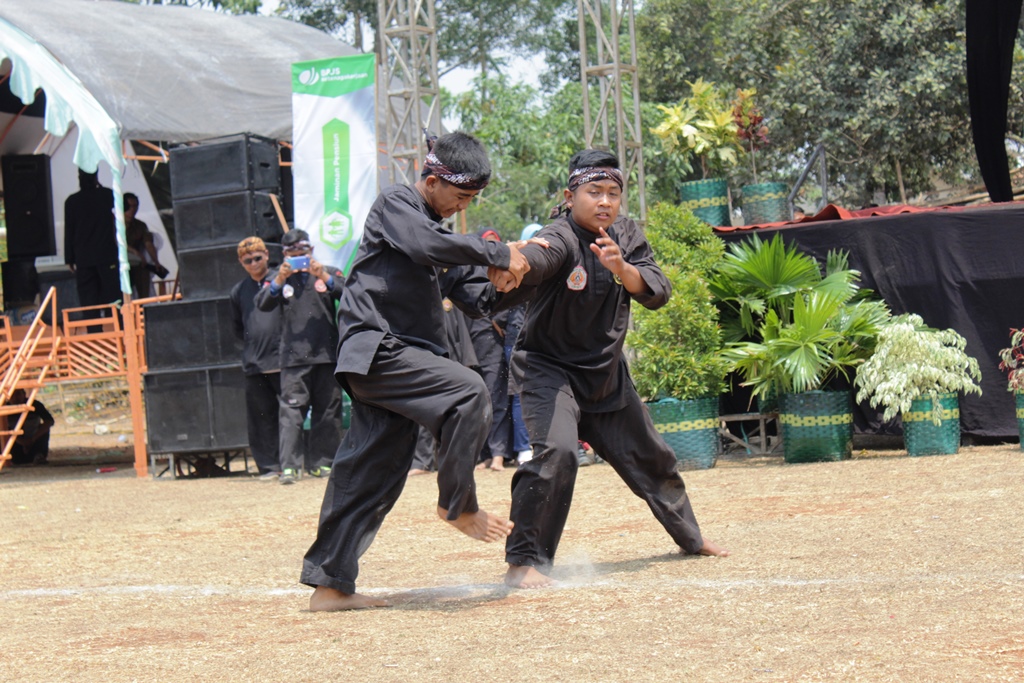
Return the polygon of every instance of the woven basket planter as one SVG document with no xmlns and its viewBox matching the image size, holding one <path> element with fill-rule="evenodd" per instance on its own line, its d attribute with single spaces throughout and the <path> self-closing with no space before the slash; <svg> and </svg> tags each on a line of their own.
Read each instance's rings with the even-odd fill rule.
<svg viewBox="0 0 1024 683">
<path fill-rule="evenodd" d="M 906 450 L 910 456 L 940 455 L 955 454 L 959 451 L 960 437 L 959 404 L 957 394 L 949 393 L 938 396 L 941 409 L 941 424 L 936 426 L 932 421 L 932 402 L 930 398 L 914 399 L 909 412 L 902 415 Z"/>
<path fill-rule="evenodd" d="M 1016 415 L 1020 440 L 1020 449 L 1024 451 L 1024 393 L 1016 393 L 1015 397 Z"/>
<path fill-rule="evenodd" d="M 785 462 L 792 463 L 845 460 L 851 457 L 853 428 L 852 397 L 849 391 L 812 391 L 799 393 L 782 393 L 779 398 L 779 420 L 782 436 Z"/>
<path fill-rule="evenodd" d="M 778 222 L 790 220 L 791 216 L 788 202 L 789 188 L 787 184 L 771 182 L 748 185 L 742 187 L 742 210 L 745 223 L 749 225 Z"/>
<path fill-rule="evenodd" d="M 664 399 L 646 404 L 657 431 L 673 450 L 681 469 L 706 469 L 714 467 L 720 447 L 718 412 L 718 397 L 688 400 Z"/>
<path fill-rule="evenodd" d="M 729 210 L 728 189 L 727 182 L 723 179 L 706 179 L 683 183 L 679 186 L 680 206 L 689 210 L 697 217 L 713 226 L 719 226 L 732 225 Z"/>
</svg>

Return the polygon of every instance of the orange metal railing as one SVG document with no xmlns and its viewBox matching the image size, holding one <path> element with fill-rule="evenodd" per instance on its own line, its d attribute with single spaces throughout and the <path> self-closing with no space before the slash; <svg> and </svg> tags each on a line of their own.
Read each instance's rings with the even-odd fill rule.
<svg viewBox="0 0 1024 683">
<path fill-rule="evenodd" d="M 26 327 L 11 326 L 7 318 L 0 316 L 0 418 L 0 427 L 8 427 L 0 430 L 0 469 L 6 461 L 39 389 L 48 382 L 125 377 L 129 388 L 135 448 L 135 470 L 140 477 L 148 472 L 142 394 L 142 373 L 146 371 L 143 305 L 180 298 L 179 293 L 129 301 L 119 309 L 113 304 L 63 310 L 60 327 L 51 324 L 57 319 L 56 291 L 51 287 L 32 324 Z M 24 404 L 8 404 L 16 388 L 25 389 L 29 400 Z M 77 320 L 80 313 L 101 316 Z M 14 426 L 9 418 L 18 415 Z"/>
<path fill-rule="evenodd" d="M 56 294 L 52 287 L 45 297 L 34 319 L 27 329 L 16 350 L 12 352 L 13 336 L 11 328 L 4 323 L 6 338 L 4 359 L 5 371 L 0 382 L 0 417 L 3 421 L 0 431 L 0 470 L 9 457 L 18 436 L 23 434 L 23 427 L 28 414 L 34 410 L 33 403 L 48 374 L 55 374 L 61 339 L 55 326 L 46 324 L 43 319 L 48 310 L 51 323 L 56 319 Z M 10 403 L 16 389 L 26 390 L 24 402 Z"/>
</svg>

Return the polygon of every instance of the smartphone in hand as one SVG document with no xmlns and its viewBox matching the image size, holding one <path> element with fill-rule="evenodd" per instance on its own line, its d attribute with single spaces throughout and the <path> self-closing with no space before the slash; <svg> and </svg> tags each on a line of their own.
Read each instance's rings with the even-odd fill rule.
<svg viewBox="0 0 1024 683">
<path fill-rule="evenodd" d="M 296 256 L 294 257 L 287 257 L 286 260 L 294 271 L 308 271 L 310 266 L 310 256 Z"/>
</svg>

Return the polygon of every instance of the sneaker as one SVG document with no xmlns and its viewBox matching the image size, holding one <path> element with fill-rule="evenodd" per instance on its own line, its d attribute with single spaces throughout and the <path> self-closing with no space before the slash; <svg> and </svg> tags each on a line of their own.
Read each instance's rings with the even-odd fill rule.
<svg viewBox="0 0 1024 683">
<path fill-rule="evenodd" d="M 328 477 L 331 471 L 331 467 L 327 466 L 314 467 L 314 468 L 310 470 L 310 474 L 314 477 L 320 478 L 321 477 Z"/>
<path fill-rule="evenodd" d="M 259 481 L 274 481 L 278 480 L 281 474 L 280 472 L 273 471 L 269 471 L 258 476 Z"/>
<path fill-rule="evenodd" d="M 298 473 L 293 469 L 284 469 L 281 474 L 279 478 L 279 483 L 283 485 L 290 485 L 295 483 L 298 479 Z"/>
<path fill-rule="evenodd" d="M 533 453 L 532 449 L 526 449 L 528 450 L 519 451 L 517 455 L 517 462 L 520 464 L 525 463 L 529 461 L 533 458 Z"/>
</svg>

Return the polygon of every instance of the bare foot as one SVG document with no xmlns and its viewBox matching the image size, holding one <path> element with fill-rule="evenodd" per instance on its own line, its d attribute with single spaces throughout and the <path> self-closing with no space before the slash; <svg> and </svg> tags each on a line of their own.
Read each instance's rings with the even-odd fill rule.
<svg viewBox="0 0 1024 683">
<path fill-rule="evenodd" d="M 484 461 L 477 464 L 474 469 L 480 471 L 481 471 L 487 468 L 488 464 L 486 461 Z"/>
<path fill-rule="evenodd" d="M 437 511 L 440 518 L 444 520 L 469 537 L 486 542 L 491 542 L 505 539 L 511 532 L 514 523 L 481 510 L 474 513 L 466 512 L 454 520 L 447 520 L 447 510 L 438 506 Z"/>
<path fill-rule="evenodd" d="M 705 556 L 726 557 L 731 553 L 726 549 L 719 546 L 710 540 L 704 539 L 703 547 L 696 554 Z"/>
<path fill-rule="evenodd" d="M 386 607 L 390 604 L 383 600 L 370 597 L 356 593 L 349 594 L 324 586 L 318 586 L 311 597 L 309 608 L 311 612 L 329 611 L 340 611 L 378 607 Z"/>
<path fill-rule="evenodd" d="M 549 587 L 553 585 L 554 581 L 549 577 L 543 574 L 535 568 L 531 566 L 520 566 L 510 565 L 504 580 L 506 585 L 513 588 L 530 589 Z"/>
<path fill-rule="evenodd" d="M 489 466 L 492 471 L 504 471 L 504 458 L 501 456 L 496 456 L 492 458 L 490 466 Z"/>
<path fill-rule="evenodd" d="M 409 477 L 429 474 L 429 471 L 427 470 L 417 468 L 409 469 L 407 476 Z"/>
</svg>

